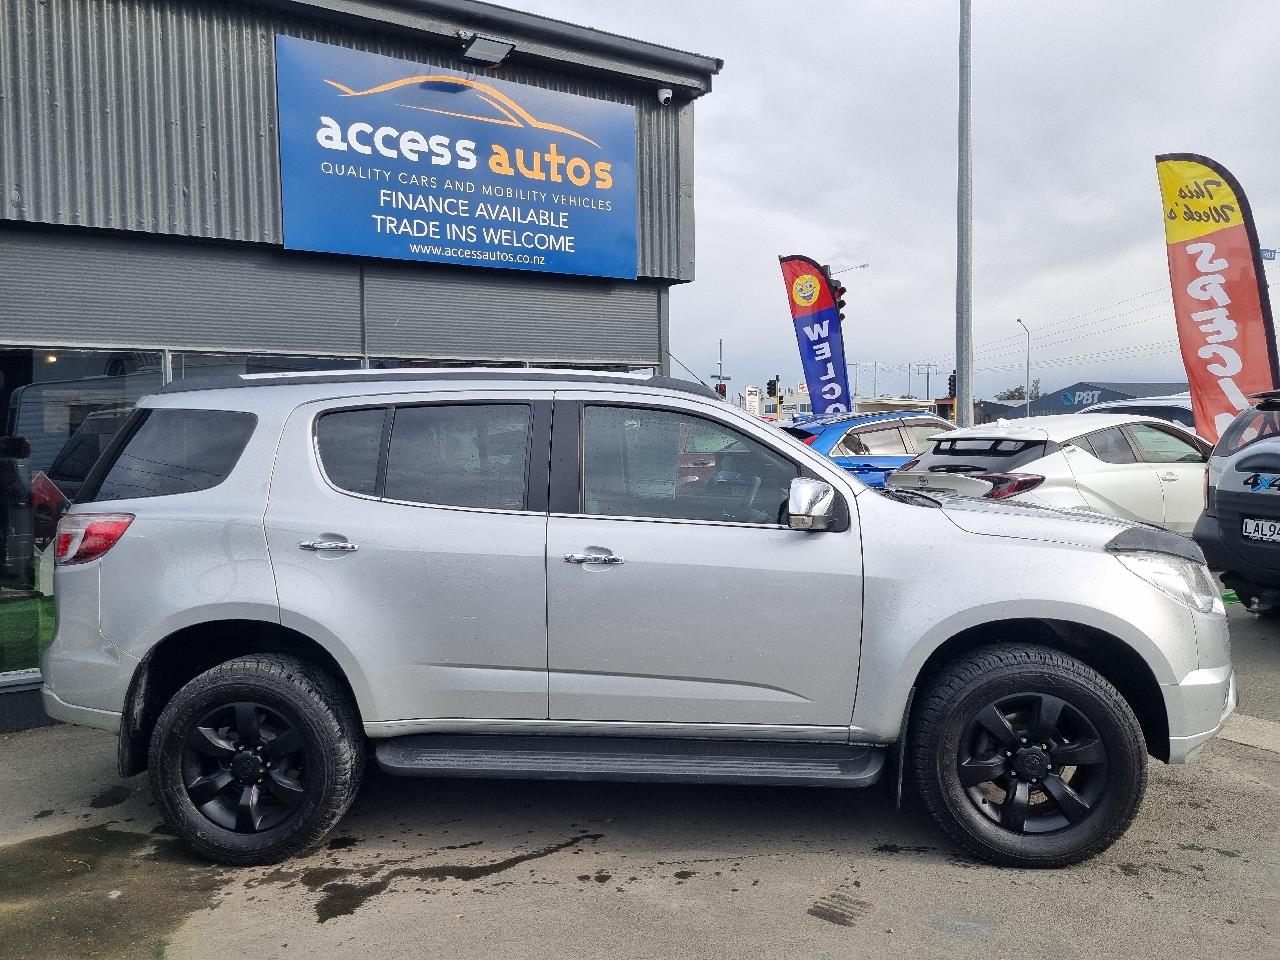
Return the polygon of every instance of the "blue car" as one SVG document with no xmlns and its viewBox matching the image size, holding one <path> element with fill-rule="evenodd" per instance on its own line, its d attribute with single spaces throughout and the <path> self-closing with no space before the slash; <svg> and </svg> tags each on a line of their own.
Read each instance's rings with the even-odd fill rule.
<svg viewBox="0 0 1280 960">
<path fill-rule="evenodd" d="M 932 449 L 927 438 L 956 428 L 953 423 L 925 411 L 894 411 L 874 414 L 842 414 L 790 422 L 781 428 L 828 457 L 871 487 L 882 487 L 888 474 L 901 467 L 921 452 Z"/>
</svg>

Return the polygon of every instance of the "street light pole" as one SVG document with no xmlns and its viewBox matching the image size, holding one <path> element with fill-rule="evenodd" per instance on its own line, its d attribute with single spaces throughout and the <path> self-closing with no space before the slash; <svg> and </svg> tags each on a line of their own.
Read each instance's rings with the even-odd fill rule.
<svg viewBox="0 0 1280 960">
<path fill-rule="evenodd" d="M 970 96 L 971 66 L 971 0 L 960 0 L 958 130 L 957 227 L 956 322 L 956 423 L 961 427 L 973 425 L 973 352 L 971 319 L 972 245 L 972 184 Z"/>
<path fill-rule="evenodd" d="M 1025 416 L 1030 417 L 1030 404 L 1031 400 L 1030 393 L 1031 378 L 1030 374 L 1031 366 L 1031 332 L 1020 317 L 1015 321 L 1023 328 L 1027 338 L 1025 385 L 1024 389 L 1025 411 Z"/>
</svg>

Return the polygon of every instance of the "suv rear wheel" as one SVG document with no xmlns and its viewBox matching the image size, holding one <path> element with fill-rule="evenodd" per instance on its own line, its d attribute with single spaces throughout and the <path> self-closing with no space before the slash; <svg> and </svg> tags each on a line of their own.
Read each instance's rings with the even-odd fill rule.
<svg viewBox="0 0 1280 960">
<path fill-rule="evenodd" d="M 150 741 L 150 768 L 153 791 L 169 826 L 207 859 L 233 865 L 269 864 L 283 860 L 316 842 L 336 824 L 355 798 L 363 771 L 364 745 L 355 714 L 344 691 L 324 672 L 298 658 L 265 654 L 232 659 L 201 674 L 183 686 L 161 713 Z"/>
<path fill-rule="evenodd" d="M 1140 805 L 1146 786 L 1146 747 L 1141 727 L 1127 702 L 1105 678 L 1081 662 L 1056 650 L 1038 646 L 992 646 L 978 649 L 949 665 L 926 692 L 913 717 L 910 748 L 915 773 L 925 805 L 944 830 L 956 841 L 983 859 L 1000 864 L 1027 867 L 1060 867 L 1088 859 L 1110 846 L 1128 828 Z"/>
</svg>

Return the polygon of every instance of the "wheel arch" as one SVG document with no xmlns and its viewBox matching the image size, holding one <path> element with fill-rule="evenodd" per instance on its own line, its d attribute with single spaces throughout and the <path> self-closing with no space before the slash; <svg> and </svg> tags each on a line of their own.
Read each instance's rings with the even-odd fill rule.
<svg viewBox="0 0 1280 960">
<path fill-rule="evenodd" d="M 181 687 L 205 670 L 239 656 L 255 653 L 277 653 L 291 655 L 319 666 L 337 682 L 349 698 L 352 709 L 360 716 L 359 701 L 346 671 L 330 651 L 310 636 L 275 622 L 249 619 L 221 619 L 193 624 L 174 631 L 152 646 L 136 668 L 126 696 L 120 725 L 118 763 L 121 776 L 126 777 L 142 772 L 147 766 L 148 745 L 156 720 L 166 704 Z"/>
<path fill-rule="evenodd" d="M 915 682 L 915 690 L 922 690 L 951 662 L 978 647 L 993 645 L 1040 644 L 1074 657 L 1097 671 L 1116 688 L 1132 709 L 1141 726 L 1149 755 L 1168 763 L 1170 754 L 1168 715 L 1160 685 L 1150 666 L 1139 652 L 1119 638 L 1099 628 L 1073 621 L 1036 618 L 1025 618 L 999 621 L 973 626 L 950 637 L 933 650 L 919 670 Z"/>
</svg>

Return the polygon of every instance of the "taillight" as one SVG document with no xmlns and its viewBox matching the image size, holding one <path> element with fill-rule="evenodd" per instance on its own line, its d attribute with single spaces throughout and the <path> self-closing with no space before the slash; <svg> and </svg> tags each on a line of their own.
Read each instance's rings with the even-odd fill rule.
<svg viewBox="0 0 1280 960">
<path fill-rule="evenodd" d="M 84 563 L 100 557 L 110 550 L 126 531 L 134 518 L 133 514 L 80 514 L 64 516 L 58 523 L 55 550 L 55 564 L 62 565 Z"/>
<path fill-rule="evenodd" d="M 1040 485 L 1045 480 L 1043 476 L 1027 474 L 1013 473 L 1006 474 L 998 473 L 981 473 L 969 475 L 976 479 L 980 479 L 992 484 L 992 489 L 982 496 L 988 499 L 1004 499 L 1030 490 Z"/>
<path fill-rule="evenodd" d="M 895 472 L 902 472 L 914 470 L 919 465 L 921 458 L 917 456 L 906 463 Z"/>
<path fill-rule="evenodd" d="M 803 443 L 806 445 L 812 445 L 818 439 L 818 434 L 812 434 L 803 439 Z"/>
</svg>

